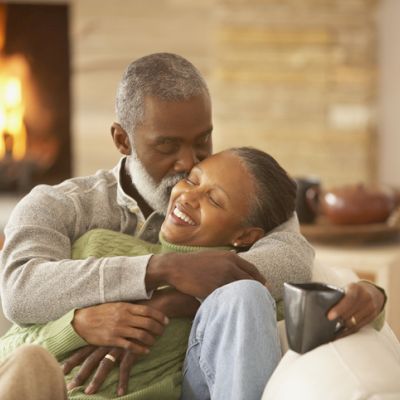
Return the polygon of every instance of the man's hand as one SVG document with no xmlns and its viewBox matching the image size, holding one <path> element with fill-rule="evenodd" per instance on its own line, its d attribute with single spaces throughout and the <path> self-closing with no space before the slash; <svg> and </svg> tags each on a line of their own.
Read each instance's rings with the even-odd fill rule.
<svg viewBox="0 0 400 400">
<path fill-rule="evenodd" d="M 155 338 L 163 333 L 165 326 L 168 322 L 168 318 L 164 314 L 152 307 L 145 305 L 140 305 L 118 302 L 120 303 L 108 303 L 76 310 L 72 324 L 75 330 L 78 334 L 90 344 L 100 346 L 114 346 L 129 350 L 136 354 L 148 354 L 150 346 L 154 344 Z"/>
<path fill-rule="evenodd" d="M 174 287 L 181 292 L 194 297 L 202 298 L 206 297 L 217 288 L 235 281 L 245 279 L 256 280 L 265 285 L 265 279 L 258 271 L 255 266 L 238 256 L 236 253 L 227 251 L 207 251 L 193 254 L 171 253 L 155 255 L 150 259 L 147 269 L 146 280 L 146 286 L 147 290 L 152 290 L 161 285 L 166 283 Z"/>
<path fill-rule="evenodd" d="M 168 287 L 163 289 L 155 291 L 151 299 L 147 300 L 137 301 L 136 304 L 148 305 L 160 311 L 170 318 L 194 318 L 195 315 L 201 303 L 196 298 L 180 292 L 170 287 Z"/>
<path fill-rule="evenodd" d="M 384 303 L 384 297 L 383 293 L 370 283 L 366 282 L 360 282 L 356 283 L 353 283 L 347 286 L 345 291 L 345 295 L 338 304 L 337 304 L 328 312 L 328 319 L 332 320 L 340 317 L 344 322 L 345 329 L 338 334 L 337 339 L 351 334 L 373 321 L 379 314 L 382 310 Z"/>
</svg>

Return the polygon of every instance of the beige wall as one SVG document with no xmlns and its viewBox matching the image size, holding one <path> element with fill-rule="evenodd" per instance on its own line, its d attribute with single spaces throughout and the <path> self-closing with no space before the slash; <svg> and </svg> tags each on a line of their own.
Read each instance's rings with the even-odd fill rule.
<svg viewBox="0 0 400 400">
<path fill-rule="evenodd" d="M 132 60 L 149 53 L 163 51 L 179 53 L 192 61 L 207 78 L 210 74 L 210 64 L 212 60 L 210 53 L 210 36 L 211 32 L 210 5 L 208 1 L 165 0 L 129 1 L 125 0 L 72 0 L 71 34 L 73 46 L 73 75 L 74 109 L 73 120 L 75 165 L 74 170 L 75 175 L 89 174 L 98 169 L 112 167 L 120 156 L 112 145 L 109 127 L 114 120 L 114 100 L 117 84 L 125 68 Z"/>
<path fill-rule="evenodd" d="M 319 0 L 248 0 L 244 2 L 232 0 L 187 1 L 179 0 L 152 0 L 144 2 L 93 0 L 74 0 L 73 5 L 72 22 L 74 86 L 74 123 L 75 173 L 79 175 L 89 173 L 98 168 L 111 166 L 119 156 L 113 151 L 109 135 L 109 126 L 113 119 L 113 101 L 116 85 L 124 68 L 130 60 L 153 51 L 171 51 L 180 53 L 194 62 L 206 76 L 209 82 L 214 102 L 215 124 L 215 150 L 238 145 L 253 145 L 273 153 L 293 175 L 319 175 L 326 184 L 374 180 L 376 176 L 376 126 L 374 116 L 376 91 L 375 2 L 370 0 L 323 1 Z"/>
<path fill-rule="evenodd" d="M 380 62 L 380 80 L 379 84 L 380 94 L 380 148 L 379 155 L 380 177 L 381 181 L 390 184 L 400 186 L 400 49 L 399 45 L 400 37 L 400 0 L 383 0 L 379 16 L 380 38 L 379 56 Z"/>
<path fill-rule="evenodd" d="M 89 174 L 99 168 L 110 168 L 119 157 L 111 142 L 109 127 L 114 118 L 114 96 L 117 83 L 126 65 L 133 59 L 153 51 L 172 51 L 183 55 L 195 63 L 209 82 L 214 104 L 215 136 L 215 150 L 235 145 L 254 145 L 273 153 L 293 175 L 319 175 L 326 185 L 360 181 L 374 181 L 378 176 L 385 182 L 399 183 L 397 150 L 399 146 L 400 113 L 396 109 L 400 92 L 396 75 L 400 64 L 397 46 L 399 34 L 398 20 L 400 0 L 245 0 L 151 0 L 147 1 L 105 0 L 72 0 L 71 29 L 73 64 L 73 116 L 75 175 Z M 376 119 L 377 89 L 381 90 L 378 128 Z M 377 15 L 380 19 L 380 53 L 377 44 Z M 377 54 L 382 62 L 378 81 Z"/>
<path fill-rule="evenodd" d="M 216 72 L 218 84 L 217 122 L 222 134 L 217 142 L 220 146 L 247 144 L 259 147 L 274 154 L 293 175 L 318 175 L 327 186 L 360 181 L 373 181 L 376 176 L 375 146 L 376 138 L 375 108 L 376 84 L 375 1 L 362 0 L 331 1 L 313 0 L 249 1 L 241 2 L 227 0 L 219 3 L 218 34 L 216 38 L 218 63 Z"/>
</svg>

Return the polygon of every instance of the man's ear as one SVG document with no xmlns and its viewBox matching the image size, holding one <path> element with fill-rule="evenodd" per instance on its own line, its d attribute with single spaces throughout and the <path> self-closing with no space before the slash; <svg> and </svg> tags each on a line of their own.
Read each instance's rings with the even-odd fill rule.
<svg viewBox="0 0 400 400">
<path fill-rule="evenodd" d="M 231 244 L 235 247 L 249 247 L 254 244 L 254 243 L 265 235 L 265 233 L 263 229 L 258 227 L 249 227 L 242 230 L 241 230 L 239 234 L 232 240 Z"/>
<path fill-rule="evenodd" d="M 131 153 L 131 146 L 130 141 L 128 135 L 125 131 L 120 125 L 120 124 L 114 122 L 111 127 L 111 134 L 115 145 L 120 153 L 124 155 L 130 155 Z"/>
</svg>

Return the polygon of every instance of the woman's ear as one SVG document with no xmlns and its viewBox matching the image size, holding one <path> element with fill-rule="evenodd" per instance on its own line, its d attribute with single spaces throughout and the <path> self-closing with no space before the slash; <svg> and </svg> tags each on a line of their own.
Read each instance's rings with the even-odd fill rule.
<svg viewBox="0 0 400 400">
<path fill-rule="evenodd" d="M 131 153 L 131 146 L 130 141 L 128 135 L 125 131 L 120 125 L 120 124 L 114 122 L 111 127 L 111 134 L 115 145 L 120 153 L 124 155 L 130 155 Z"/>
<path fill-rule="evenodd" d="M 265 233 L 263 229 L 258 227 L 248 227 L 250 228 L 245 228 L 232 240 L 231 244 L 235 247 L 249 247 L 254 244 L 254 243 L 265 235 Z"/>
</svg>

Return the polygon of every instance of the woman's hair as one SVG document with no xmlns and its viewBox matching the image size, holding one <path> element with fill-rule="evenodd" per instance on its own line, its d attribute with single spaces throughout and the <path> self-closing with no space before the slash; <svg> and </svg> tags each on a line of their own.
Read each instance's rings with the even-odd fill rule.
<svg viewBox="0 0 400 400">
<path fill-rule="evenodd" d="M 267 233 L 289 219 L 295 211 L 296 185 L 294 181 L 272 156 L 260 150 L 249 147 L 241 147 L 228 150 L 239 157 L 254 180 L 256 195 L 251 200 L 252 204 L 252 208 L 246 222 L 251 226 L 260 227 Z"/>
</svg>

